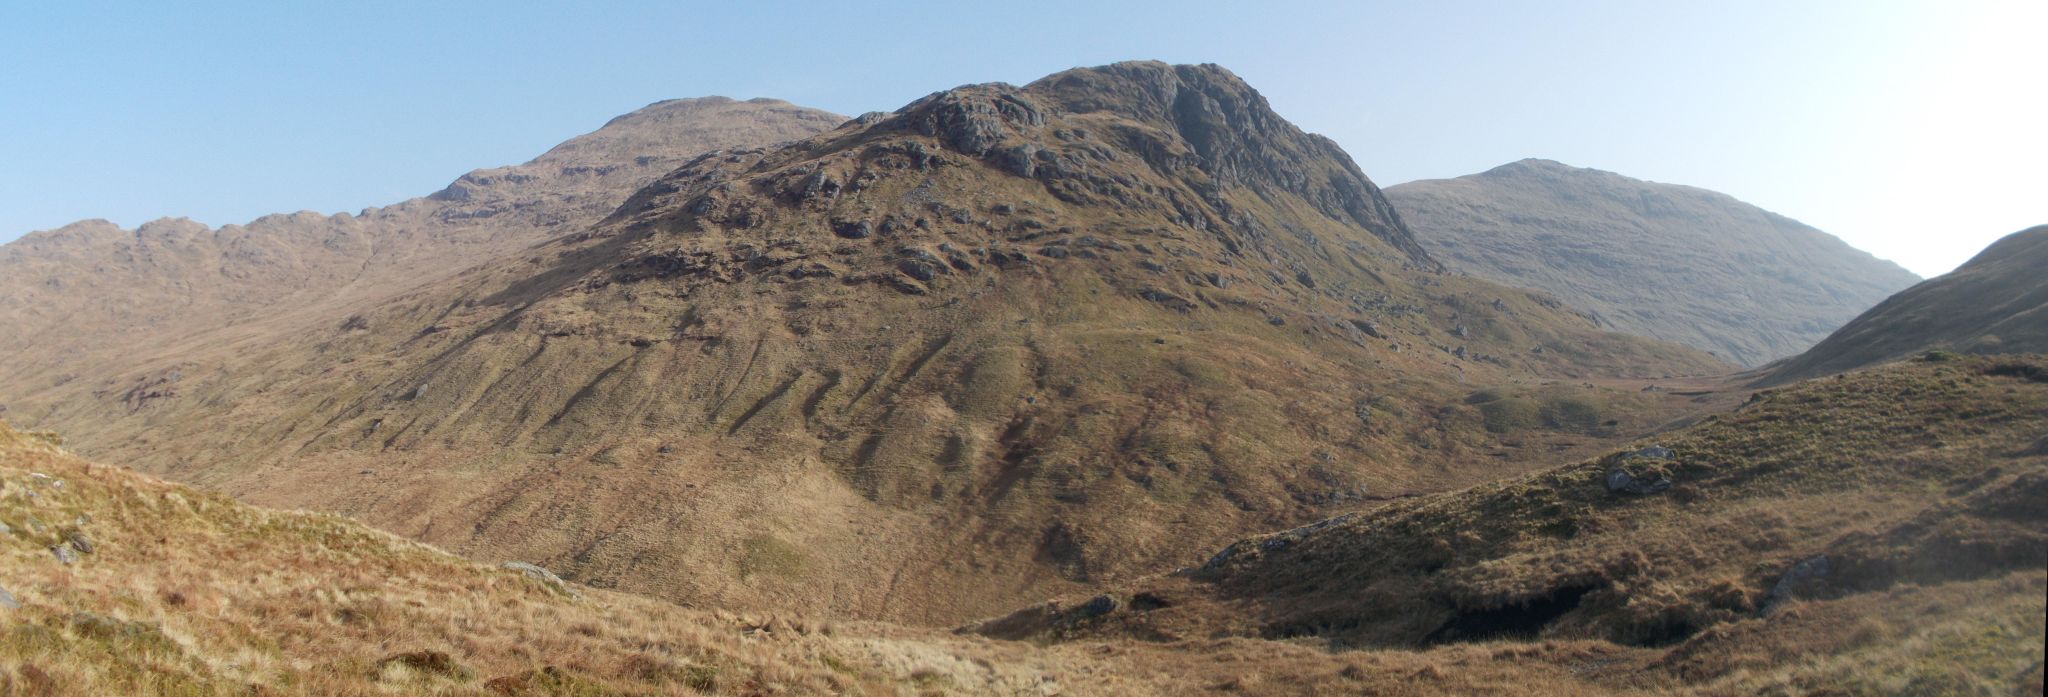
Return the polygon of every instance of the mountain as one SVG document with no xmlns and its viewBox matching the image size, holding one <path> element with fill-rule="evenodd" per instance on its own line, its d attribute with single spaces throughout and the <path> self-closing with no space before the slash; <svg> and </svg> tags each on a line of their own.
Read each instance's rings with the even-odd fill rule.
<svg viewBox="0 0 2048 697">
<path fill-rule="evenodd" d="M 98 219 L 31 234 L 0 247 L 0 353 L 10 357 L 0 368 L 0 396 L 17 397 L 56 383 L 119 370 L 139 348 L 162 344 L 297 331 L 296 321 L 380 300 L 601 219 L 635 190 L 703 151 L 739 145 L 763 145 L 829 130 L 845 118 L 775 100 L 711 98 L 663 101 L 613 120 L 598 131 L 572 139 L 523 165 L 473 171 L 432 196 L 353 214 L 284 213 L 215 229 L 184 219 L 155 220 L 130 231 Z"/>
<path fill-rule="evenodd" d="M 1545 290 L 1571 305 L 1594 312 L 1607 328 L 1687 345 L 1751 367 L 1804 350 L 1859 313 L 1920 279 L 1906 270 L 1851 247 L 1831 235 L 1719 193 L 1691 187 L 1643 181 L 1608 172 L 1531 158 L 1455 179 L 1415 181 L 1389 188 L 1385 193 L 1426 249 L 1453 269 L 1509 285 Z"/>
<path fill-rule="evenodd" d="M 1906 289 L 1852 320 L 1810 350 L 1764 371 L 1764 383 L 1778 383 L 1835 373 L 1912 356 L 1936 349 L 1973 353 L 2048 353 L 2048 270 L 2048 226 L 2036 226 L 2001 239 L 1952 272 Z"/>
<path fill-rule="evenodd" d="M 1174 565 L 1240 535 L 1299 524 L 1350 506 L 1470 485 L 1605 446 L 1692 409 L 1690 399 L 1607 380 L 1723 372 L 1732 367 L 1691 349 L 1605 332 L 1552 297 L 1444 273 L 1358 166 L 1329 140 L 1299 131 L 1233 74 L 1217 67 L 1131 63 L 1063 72 L 1022 87 L 992 83 L 955 88 L 793 143 L 707 152 L 639 190 L 601 221 L 372 302 L 315 314 L 283 331 L 204 335 L 176 345 L 133 347 L 119 371 L 8 392 L 11 419 L 64 432 L 84 452 L 270 505 L 331 510 L 477 558 L 535 560 L 581 582 L 721 607 L 798 609 L 836 616 L 947 624 Z"/>
<path fill-rule="evenodd" d="M 1491 656 L 1551 656 L 1583 690 L 1741 694 L 1799 692 L 1823 686 L 1841 694 L 1953 693 L 2032 694 L 2041 686 L 2048 544 L 2048 355 L 1921 360 L 1762 392 L 1741 408 L 1606 456 L 1456 492 L 1413 499 L 1235 543 L 1197 567 L 1139 582 L 1095 598 L 1036 606 L 970 629 L 994 636 L 1087 644 L 1109 641 L 1182 642 L 1233 636 L 1282 639 L 1368 653 L 1468 646 Z M 1532 684 L 1559 676 L 1529 671 Z"/>
</svg>

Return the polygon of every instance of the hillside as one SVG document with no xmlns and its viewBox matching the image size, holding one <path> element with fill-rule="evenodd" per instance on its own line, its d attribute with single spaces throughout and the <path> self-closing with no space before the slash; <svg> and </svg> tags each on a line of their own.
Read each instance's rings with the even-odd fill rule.
<svg viewBox="0 0 2048 697">
<path fill-rule="evenodd" d="M 834 127 L 845 118 L 772 100 L 739 101 L 715 97 L 660 102 L 616 119 L 592 133 L 569 140 L 526 164 L 471 172 L 432 196 L 350 214 L 285 213 L 215 229 L 185 219 L 164 219 L 128 231 L 98 219 L 31 234 L 0 247 L 0 353 L 10 357 L 0 368 L 0 410 L 11 401 L 67 381 L 119 372 L 138 353 L 168 344 L 218 344 L 303 331 L 307 315 L 321 318 L 377 301 L 599 220 L 635 190 L 705 150 L 743 145 L 762 145 L 803 137 Z"/>
<path fill-rule="evenodd" d="M 1411 501 L 1237 542 L 1198 567 L 1131 585 L 1097 598 L 1035 607 L 973 628 L 994 636 L 1083 643 L 1110 640 L 1165 642 L 1220 636 L 1287 638 L 1370 652 L 1481 645 L 1497 657 L 1573 651 L 1582 657 L 1572 672 L 1589 690 L 1694 691 L 1708 694 L 1801 693 L 1824 688 L 1834 694 L 2033 694 L 2041 689 L 2048 541 L 2048 357 L 2037 355 L 1918 361 L 1761 392 L 1741 408 L 1649 443 L 1546 472 Z"/>
<path fill-rule="evenodd" d="M 1801 600 L 1779 612 L 1775 635 L 1753 622 L 1673 648 L 1669 662 L 1642 666 L 1656 652 L 1585 639 L 1510 640 L 1385 650 L 1325 647 L 1306 642 L 1225 636 L 1166 642 L 1118 638 L 1037 645 L 877 624 L 828 622 L 788 613 L 747 614 L 681 607 L 461 559 L 328 515 L 266 510 L 71 456 L 54 446 L 55 437 L 0 425 L 0 619 L 0 693 L 34 695 L 175 694 L 730 695 L 1247 695 L 1464 693 L 1562 695 L 1674 692 L 1671 675 L 1692 678 L 1699 693 L 1751 692 L 1776 684 L 1841 687 L 1844 670 L 1867 682 L 1849 688 L 1943 691 L 2014 684 L 2038 691 L 2040 647 L 2032 642 L 2035 665 L 1983 680 L 1974 675 L 2026 660 L 2030 616 L 2039 637 L 2040 581 L 2006 581 L 1901 589 L 1851 606 Z M 1757 661 L 1755 647 L 1784 652 L 1784 659 Z M 1902 628 L 1892 620 L 1910 615 L 1924 626 Z"/>
<path fill-rule="evenodd" d="M 1209 692 L 1284 694 L 1284 689 L 1260 688 L 1245 663 L 1288 668 L 1340 685 L 1357 681 L 1339 676 L 1352 662 L 1315 651 L 1229 642 L 1160 651 L 1149 647 L 1052 649 L 880 625 L 822 622 L 787 613 L 740 614 L 694 609 L 562 582 L 544 572 L 477 564 L 328 515 L 267 510 L 78 458 L 56 447 L 54 435 L 18 432 L 0 421 L 0 624 L 0 695 L 697 695 L 935 695 L 1173 695 Z M 1170 661 L 1183 667 L 1170 673 L 1155 670 Z"/>
<path fill-rule="evenodd" d="M 2004 237 L 1952 272 L 1900 292 L 1846 324 L 1813 348 L 1763 372 L 1763 382 L 1772 384 L 1830 374 L 1940 350 L 1974 353 L 2048 353 L 2048 226 L 2039 226 Z"/>
<path fill-rule="evenodd" d="M 63 431 L 85 452 L 271 505 L 332 510 L 474 557 L 533 559 L 582 582 L 717 606 L 795 608 L 838 616 L 946 623 L 1180 564 L 1219 543 L 1374 502 L 1471 485 L 1610 444 L 1693 409 L 1690 399 L 1596 380 L 1724 372 L 1730 367 L 1697 351 L 1605 332 L 1551 297 L 1443 273 L 1356 164 L 1331 142 L 1289 125 L 1251 88 L 1220 67 L 1131 63 L 1065 72 L 1028 84 L 962 86 L 788 145 L 709 152 L 642 189 L 598 224 L 287 334 L 140 351 L 108 382 L 58 385 L 10 403 L 17 421 Z M 1468 402 L 1481 387 L 1498 407 Z"/>
<path fill-rule="evenodd" d="M 1920 279 L 1908 271 L 1856 249 L 1819 230 L 1713 191 L 1636 179 L 1532 158 L 1456 179 L 1416 181 L 1389 188 L 1386 195 L 1430 253 L 1454 269 L 1508 285 L 1545 290 L 1572 306 L 1593 311 L 1607 328 L 1691 346 L 1751 367 L 1803 351 L 1861 312 Z"/>
</svg>

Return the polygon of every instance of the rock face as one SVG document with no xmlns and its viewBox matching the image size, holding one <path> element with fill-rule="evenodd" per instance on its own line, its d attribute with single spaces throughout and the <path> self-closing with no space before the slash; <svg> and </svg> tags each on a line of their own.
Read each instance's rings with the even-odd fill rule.
<svg viewBox="0 0 2048 697">
<path fill-rule="evenodd" d="M 587 586 L 623 588 L 691 602 L 951 624 L 1032 600 L 1178 564 L 1227 538 L 1316 520 L 1360 491 L 1425 492 L 1500 476 L 1489 433 L 1453 408 L 1474 383 L 1587 375 L 1695 373 L 1729 368 L 1697 351 L 1610 334 L 1548 297 L 1442 273 L 1350 157 L 1274 115 L 1259 94 L 1222 68 L 1139 63 L 1069 71 L 1026 85 L 961 86 L 790 144 L 706 152 L 641 188 L 602 220 L 380 303 L 337 309 L 300 334 L 257 339 L 197 368 L 174 356 L 133 366 L 156 397 L 136 411 L 82 384 L 23 404 L 90 451 L 223 488 L 260 503 L 335 509 L 479 558 L 533 560 Z"/>
<path fill-rule="evenodd" d="M 1719 193 L 1691 187 L 1650 182 L 1544 160 L 1523 160 L 1470 176 L 1406 183 L 1385 192 L 1429 253 L 1454 269 L 1510 285 L 1545 290 L 1574 306 L 1595 312 L 1605 325 L 1621 331 L 1689 345 L 1751 367 L 1800 352 L 1860 312 L 1920 279 L 1906 270 L 1851 247 L 1831 235 Z"/>
<path fill-rule="evenodd" d="M 1849 322 L 1810 350 L 1764 372 L 1762 383 L 1774 384 L 1835 373 L 1913 356 L 1937 349 L 1968 353 L 2048 353 L 2048 226 L 2038 226 L 2004 237 L 1952 272 L 1904 290 Z"/>
</svg>

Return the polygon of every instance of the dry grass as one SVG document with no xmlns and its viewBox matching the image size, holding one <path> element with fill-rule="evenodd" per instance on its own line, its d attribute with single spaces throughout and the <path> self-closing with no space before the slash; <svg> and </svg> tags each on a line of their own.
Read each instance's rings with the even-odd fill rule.
<svg viewBox="0 0 2048 697">
<path fill-rule="evenodd" d="M 2040 680 L 2043 586 L 2048 578 L 2048 454 L 2038 444 L 2048 425 L 2048 356 L 1969 358 L 1899 365 L 1762 393 L 1743 408 L 1659 440 L 1677 453 L 1673 459 L 1604 457 L 1541 474 L 1398 504 L 1316 528 L 1249 539 L 1198 572 L 1149 580 L 1124 591 L 1114 612 L 1067 604 L 1035 608 L 981 627 L 995 636 L 1094 641 L 1120 637 L 1160 641 L 1218 635 L 1305 639 L 1329 646 L 1368 649 L 1454 645 L 1476 641 L 1593 641 L 1625 654 L 1618 664 L 1642 668 L 1584 676 L 1609 687 L 1744 692 L 1776 685 L 1798 692 L 1846 682 L 1857 692 L 2000 690 Z M 1601 482 L 1614 467 L 1676 480 L 1670 491 L 1643 496 L 1610 493 Z M 1795 563 L 1825 555 L 1827 575 L 1775 590 Z"/>
<path fill-rule="evenodd" d="M 693 610 L 590 588 L 571 597 L 512 571 L 491 569 L 327 515 L 269 511 L 71 457 L 40 434 L 15 432 L 0 424 L 0 519 L 12 532 L 0 535 L 0 585 L 21 601 L 21 609 L 0 611 L 0 694 L 619 694 L 915 694 L 939 683 L 978 693 L 1025 693 L 1058 678 L 971 657 L 1003 651 L 976 640 L 846 630 L 789 616 L 745 616 Z M 93 550 L 64 565 L 48 550 L 76 536 Z"/>
</svg>

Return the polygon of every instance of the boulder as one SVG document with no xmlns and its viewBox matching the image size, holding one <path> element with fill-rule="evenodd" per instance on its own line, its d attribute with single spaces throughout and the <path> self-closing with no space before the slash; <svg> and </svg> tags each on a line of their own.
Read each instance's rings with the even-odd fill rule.
<svg viewBox="0 0 2048 697">
<path fill-rule="evenodd" d="M 60 563 L 67 565 L 75 564 L 78 560 L 78 556 L 69 545 L 53 545 L 49 547 L 50 551 Z"/>
<path fill-rule="evenodd" d="M 1113 613 L 1124 605 L 1119 599 L 1112 595 L 1104 594 L 1092 598 L 1077 609 L 1079 616 L 1083 618 L 1097 617 Z"/>
<path fill-rule="evenodd" d="M 1830 571 L 1829 558 L 1824 554 L 1800 561 L 1794 565 L 1773 585 L 1759 613 L 1767 616 L 1775 612 L 1784 602 L 1826 578 Z"/>
<path fill-rule="evenodd" d="M 1639 495 L 1646 495 L 1659 493 L 1669 489 L 1674 483 L 1664 476 L 1648 477 L 1637 477 L 1621 467 L 1614 467 L 1606 476 L 1605 483 L 1609 493 L 1625 493 Z"/>
<path fill-rule="evenodd" d="M 4 587 L 0 587 L 0 609 L 12 610 L 16 610 L 20 609 L 21 605 L 17 599 L 8 591 Z"/>
<path fill-rule="evenodd" d="M 835 226 L 835 234 L 840 237 L 848 239 L 864 239 L 873 235 L 873 226 L 869 221 L 861 220 L 841 223 Z"/>
<path fill-rule="evenodd" d="M 530 563 L 514 561 L 502 563 L 501 568 L 510 571 L 517 572 L 531 579 L 540 583 L 551 591 L 576 598 L 579 594 L 557 575 L 547 569 Z"/>
<path fill-rule="evenodd" d="M 931 281 L 939 274 L 939 268 L 932 263 L 916 259 L 907 259 L 898 263 L 897 268 L 902 273 L 923 282 Z"/>
<path fill-rule="evenodd" d="M 75 530 L 70 530 L 65 533 L 64 537 L 68 545 L 73 549 L 81 553 L 90 554 L 95 552 L 95 546 L 81 531 Z"/>
</svg>

